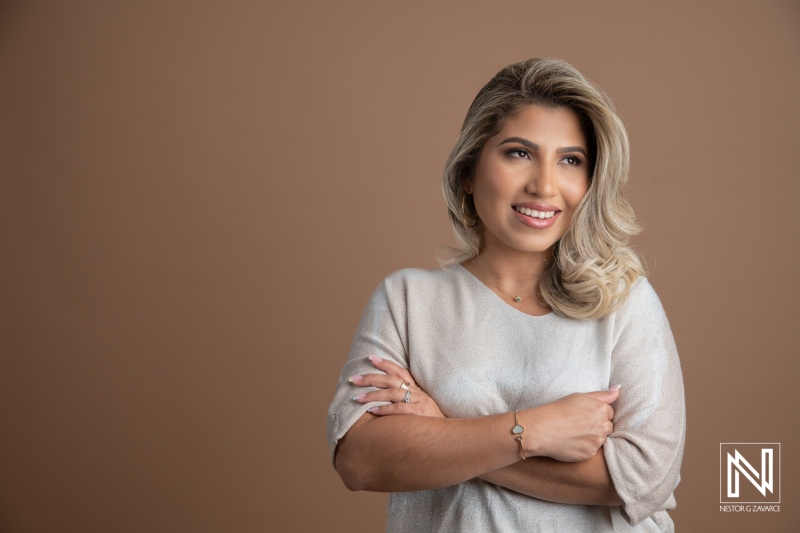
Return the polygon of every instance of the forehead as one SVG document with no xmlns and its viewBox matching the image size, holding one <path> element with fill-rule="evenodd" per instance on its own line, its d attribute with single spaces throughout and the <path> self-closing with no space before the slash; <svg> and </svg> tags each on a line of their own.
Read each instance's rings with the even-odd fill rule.
<svg viewBox="0 0 800 533">
<path fill-rule="evenodd" d="M 504 120 L 498 133 L 494 138 L 513 136 L 523 137 L 537 144 L 567 144 L 586 148 L 586 141 L 579 117 L 572 109 L 565 107 L 549 107 L 536 104 L 529 104 L 520 108 Z"/>
</svg>

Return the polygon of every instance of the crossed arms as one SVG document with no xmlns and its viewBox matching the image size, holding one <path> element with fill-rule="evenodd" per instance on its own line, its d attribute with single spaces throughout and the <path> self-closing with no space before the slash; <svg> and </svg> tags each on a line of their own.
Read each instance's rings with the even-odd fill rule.
<svg viewBox="0 0 800 533">
<path fill-rule="evenodd" d="M 364 413 L 340 440 L 336 449 L 335 465 L 346 486 L 352 490 L 392 492 L 436 489 L 460 483 L 476 477 L 532 497 L 559 503 L 594 505 L 621 505 L 606 465 L 601 445 L 612 428 L 610 421 L 614 411 L 608 406 L 619 394 L 619 390 L 571 395 L 551 404 L 519 411 L 519 421 L 526 429 L 523 441 L 526 460 L 521 460 L 519 446 L 510 431 L 515 419 L 511 413 L 469 418 L 445 418 L 430 397 L 415 384 L 410 374 L 396 364 L 386 360 L 373 363 L 387 375 L 368 374 L 361 378 L 382 389 L 365 395 L 359 401 L 391 400 L 391 396 L 406 392 L 396 387 L 388 388 L 392 382 L 410 381 L 416 402 L 412 404 L 394 403 L 378 408 L 376 414 Z"/>
</svg>

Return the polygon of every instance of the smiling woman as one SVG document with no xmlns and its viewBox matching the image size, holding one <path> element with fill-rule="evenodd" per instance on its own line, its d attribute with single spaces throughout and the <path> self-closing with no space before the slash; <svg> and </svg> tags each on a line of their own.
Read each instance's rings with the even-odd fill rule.
<svg viewBox="0 0 800 533">
<path fill-rule="evenodd" d="M 588 190 L 590 175 L 587 159 L 587 143 L 576 113 L 566 107 L 548 107 L 532 104 L 519 109 L 514 116 L 506 120 L 498 133 L 486 141 L 470 182 L 464 184 L 465 193 L 474 197 L 473 203 L 481 221 L 481 234 L 484 250 L 495 249 L 518 256 L 529 254 L 528 268 L 534 267 L 534 257 L 538 257 L 540 269 L 548 259 L 548 252 L 563 236 L 569 228 L 575 212 Z M 485 252 L 479 256 L 485 267 L 490 260 Z M 527 284 L 532 285 L 534 281 L 529 279 Z"/>
<path fill-rule="evenodd" d="M 328 437 L 332 463 L 350 490 L 390 491 L 387 531 L 672 531 L 668 510 L 674 507 L 685 436 L 685 405 L 680 363 L 666 314 L 627 239 L 638 231 L 631 209 L 619 194 L 628 172 L 628 136 L 607 97 L 569 64 L 553 59 L 535 59 L 507 66 L 482 89 L 472 104 L 443 174 L 443 190 L 459 249 L 446 249 L 439 270 L 403 269 L 389 275 L 374 291 L 363 314 L 328 413 Z"/>
<path fill-rule="evenodd" d="M 587 190 L 589 182 L 589 171 L 586 162 L 586 144 L 576 114 L 567 108 L 547 108 L 537 105 L 531 105 L 520 110 L 516 116 L 506 121 L 501 131 L 485 143 L 471 186 L 466 188 L 466 194 L 474 194 L 474 201 L 487 238 L 497 239 L 507 246 L 524 251 L 545 251 L 561 238 L 569 227 L 574 213 Z M 524 194 L 559 205 L 519 201 Z M 530 232 L 519 226 L 515 219 L 532 228 L 553 230 L 544 232 Z M 515 134 L 521 134 L 541 141 L 537 144 Z M 497 208 L 502 208 L 500 212 L 493 212 Z"/>
</svg>

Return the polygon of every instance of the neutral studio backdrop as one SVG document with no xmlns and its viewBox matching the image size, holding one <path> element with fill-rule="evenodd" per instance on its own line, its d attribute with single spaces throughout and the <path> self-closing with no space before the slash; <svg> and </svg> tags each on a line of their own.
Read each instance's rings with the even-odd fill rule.
<svg viewBox="0 0 800 533">
<path fill-rule="evenodd" d="M 634 242 L 650 266 L 650 279 L 665 306 L 679 349 L 686 386 L 688 421 L 686 448 L 674 519 L 679 531 L 800 531 L 800 432 L 798 428 L 798 235 L 800 212 L 800 5 L 795 1 L 654 2 L 432 2 L 84 1 L 0 3 L 0 532 L 383 531 L 386 494 L 348 492 L 328 462 L 324 417 L 367 297 L 387 274 L 404 267 L 435 268 L 434 246 L 451 243 L 439 175 L 473 96 L 502 66 L 534 56 L 566 58 L 611 94 L 628 128 L 632 145 L 632 177 L 626 194 L 647 229 Z M 726 514 L 719 511 L 719 442 L 782 442 L 782 511 L 775 514 Z"/>
</svg>

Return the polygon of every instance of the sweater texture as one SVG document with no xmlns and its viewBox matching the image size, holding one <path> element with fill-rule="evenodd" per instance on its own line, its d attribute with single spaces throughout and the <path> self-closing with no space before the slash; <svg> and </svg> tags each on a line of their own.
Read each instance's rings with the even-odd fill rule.
<svg viewBox="0 0 800 533">
<path fill-rule="evenodd" d="M 543 501 L 476 478 L 456 485 L 434 490 L 389 493 L 387 532 L 602 532 L 667 532 L 675 530 L 668 511 L 676 506 L 673 492 L 678 483 L 685 439 L 685 398 L 680 364 L 673 336 L 661 302 L 646 277 L 637 278 L 625 303 L 616 312 L 599 319 L 571 319 L 552 312 L 543 316 L 531 316 L 511 306 L 459 264 L 434 270 L 407 268 L 388 275 L 373 292 L 361 318 L 327 415 L 327 434 L 332 465 L 338 441 L 369 407 L 389 402 L 358 403 L 350 398 L 356 393 L 379 389 L 355 386 L 347 380 L 354 374 L 380 373 L 367 358 L 377 354 L 409 370 L 419 386 L 430 395 L 447 418 L 478 417 L 541 406 L 575 392 L 601 391 L 622 383 L 620 396 L 614 403 L 613 429 L 602 448 L 613 483 L 624 504 L 620 506 L 570 505 Z"/>
</svg>

